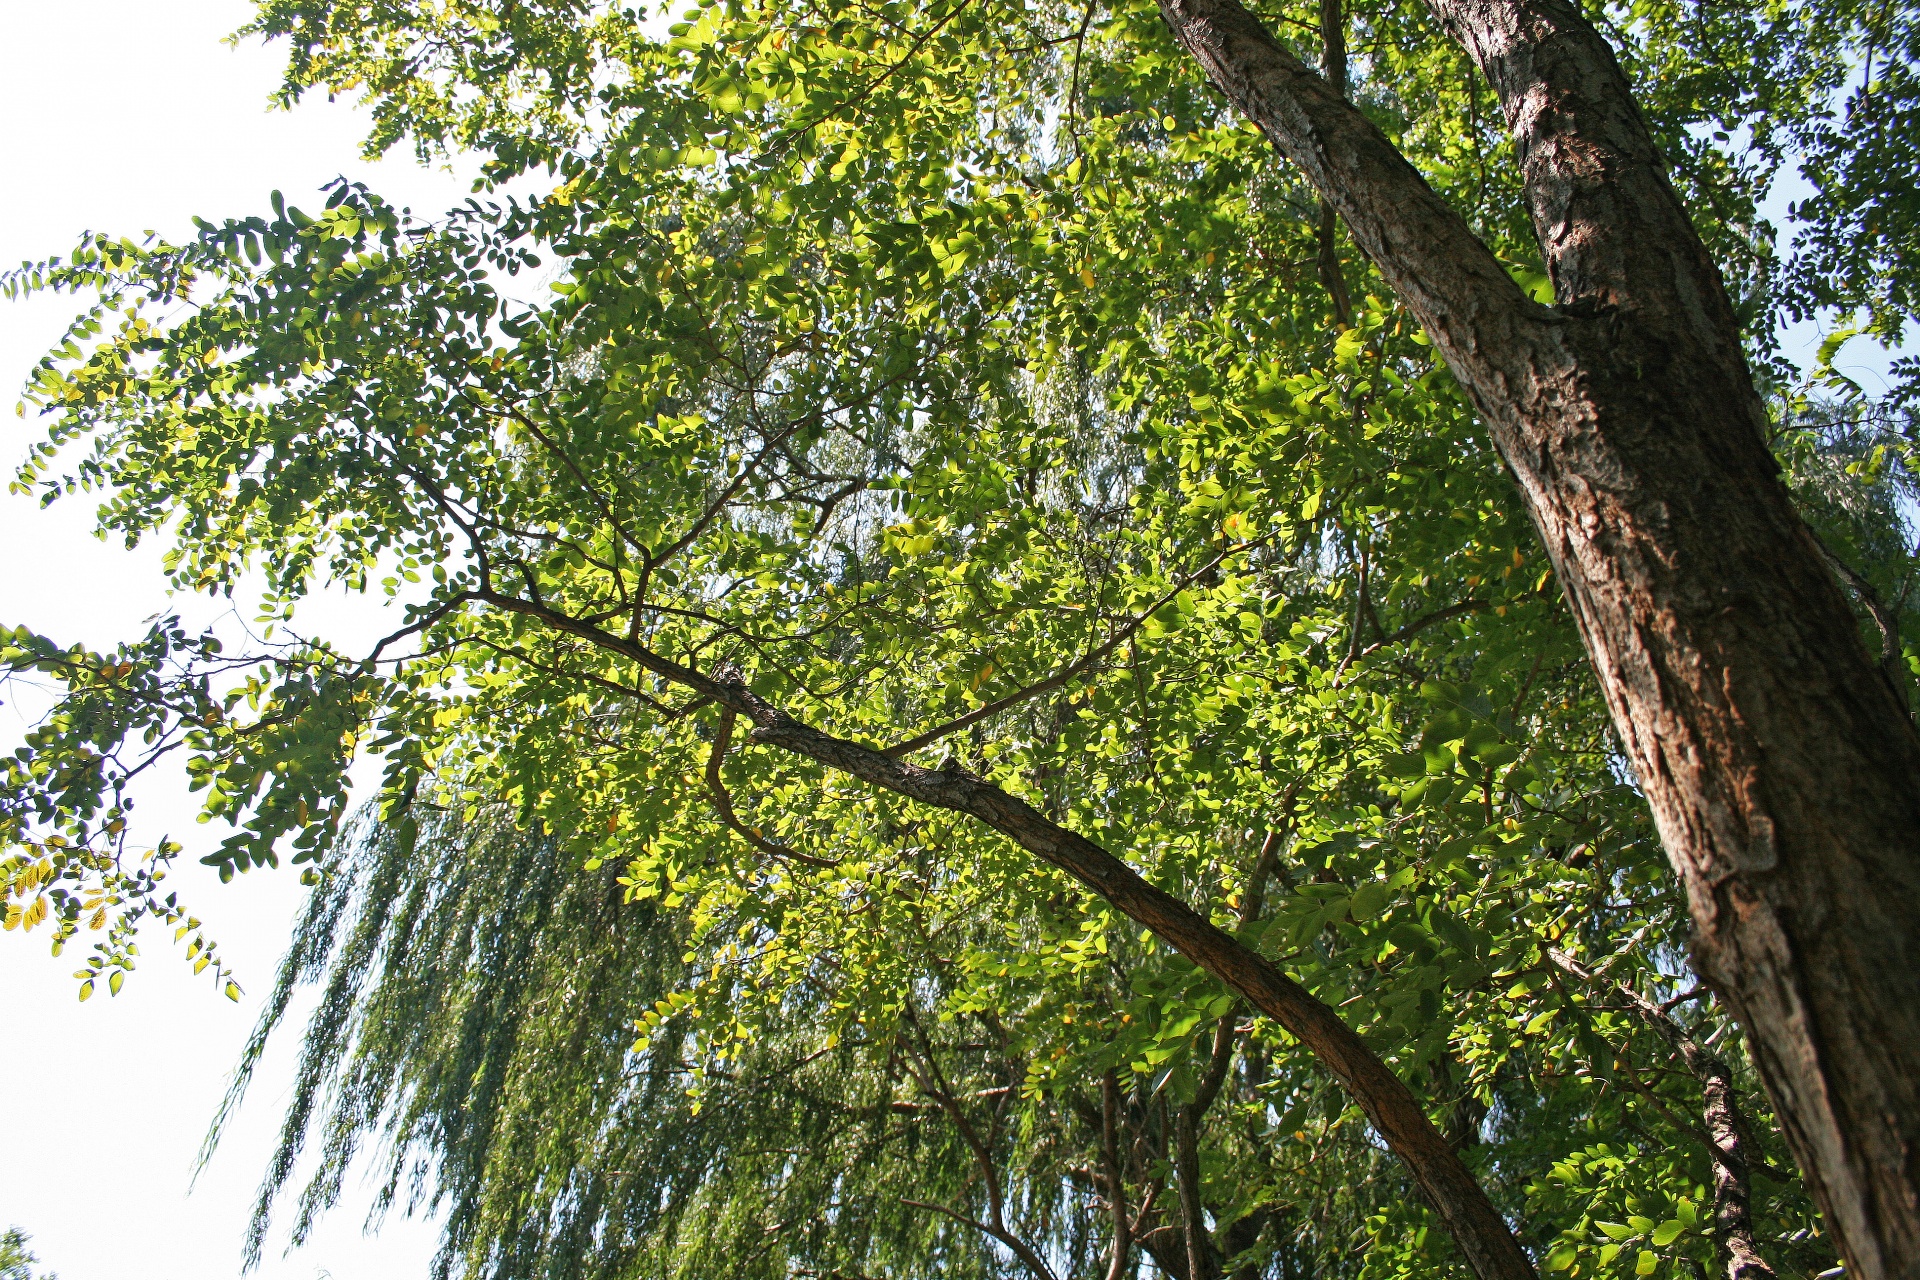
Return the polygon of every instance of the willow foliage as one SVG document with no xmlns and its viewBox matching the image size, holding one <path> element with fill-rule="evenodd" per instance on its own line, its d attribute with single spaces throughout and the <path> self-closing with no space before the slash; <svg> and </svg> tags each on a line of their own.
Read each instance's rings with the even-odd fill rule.
<svg viewBox="0 0 1920 1280">
<path fill-rule="evenodd" d="M 317 1169 L 301 1190 L 292 1234 L 296 1243 L 339 1194 L 342 1178 L 370 1138 L 382 1147 L 386 1181 L 377 1202 L 443 1209 L 447 1230 L 442 1272 L 458 1262 L 471 1275 L 713 1274 L 717 1260 L 739 1274 L 782 1274 L 786 1256 L 913 1261 L 936 1247 L 930 1224 L 887 1191 L 906 1185 L 949 1194 L 966 1180 L 954 1137 L 933 1127 L 893 1133 L 888 1100 L 854 1044 L 822 1051 L 813 1032 L 822 1010 L 796 998 L 788 1025 L 746 1047 L 726 1069 L 708 1072 L 682 1059 L 683 1024 L 635 1056 L 633 1014 L 679 993 L 689 977 L 684 922 L 653 905 L 632 909 L 610 876 L 580 876 L 558 841 L 531 836 L 494 814 L 467 824 L 442 816 L 400 833 L 367 821 L 315 891 L 236 1084 L 232 1106 L 300 983 L 318 986 L 281 1150 L 264 1186 L 251 1244 L 256 1253 L 268 1231 L 268 1213 L 310 1135 L 319 1145 Z M 976 1252 L 964 1238 L 948 1250 L 952 1266 Z"/>
</svg>

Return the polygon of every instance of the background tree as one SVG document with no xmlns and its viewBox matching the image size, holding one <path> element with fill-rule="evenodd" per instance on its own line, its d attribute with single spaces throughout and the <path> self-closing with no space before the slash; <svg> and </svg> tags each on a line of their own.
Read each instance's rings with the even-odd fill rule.
<svg viewBox="0 0 1920 1280">
<path fill-rule="evenodd" d="M 0 1280 L 35 1280 L 33 1269 L 40 1261 L 28 1248 L 31 1237 L 17 1228 L 10 1227 L 4 1233 L 0 1233 Z M 38 1280 L 57 1280 L 57 1276 L 52 1273 L 43 1273 Z"/>
</svg>

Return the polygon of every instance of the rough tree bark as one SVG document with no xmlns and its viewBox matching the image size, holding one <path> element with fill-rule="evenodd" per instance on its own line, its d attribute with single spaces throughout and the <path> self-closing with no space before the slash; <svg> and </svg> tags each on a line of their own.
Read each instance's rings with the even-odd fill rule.
<svg viewBox="0 0 1920 1280">
<path fill-rule="evenodd" d="M 1436 13 L 1494 85 L 1516 143 L 1532 217 L 1558 299 L 1552 308 L 1535 304 L 1388 140 L 1234 0 L 1159 0 L 1162 16 L 1218 88 L 1312 181 L 1429 335 L 1486 423 L 1544 542 L 1608 699 L 1614 723 L 1690 901 L 1696 964 L 1744 1025 L 1787 1137 L 1855 1277 L 1920 1277 L 1920 739 L 1864 650 L 1853 615 L 1781 482 L 1725 289 L 1676 194 L 1611 48 L 1566 0 L 1431 0 Z"/>
<path fill-rule="evenodd" d="M 1317 211 L 1316 242 L 1316 270 L 1327 294 L 1336 326 L 1343 327 L 1351 325 L 1351 304 L 1338 251 L 1338 216 L 1333 204 L 1323 197 Z M 1319 9 L 1322 72 L 1332 90 L 1343 98 L 1348 92 L 1346 21 L 1342 0 L 1320 0 Z"/>
</svg>

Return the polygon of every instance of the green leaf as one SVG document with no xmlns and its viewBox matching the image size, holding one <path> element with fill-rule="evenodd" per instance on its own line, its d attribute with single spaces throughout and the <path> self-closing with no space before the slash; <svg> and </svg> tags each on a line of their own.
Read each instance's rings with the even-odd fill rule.
<svg viewBox="0 0 1920 1280">
<path fill-rule="evenodd" d="M 1417 752 L 1391 754 L 1382 758 L 1381 768 L 1383 775 L 1390 778 L 1410 778 L 1423 776 L 1426 771 L 1426 761 L 1424 756 Z"/>
<path fill-rule="evenodd" d="M 1841 327 L 1824 337 L 1817 347 L 1815 359 L 1816 370 L 1830 369 L 1834 358 L 1845 344 L 1864 331 L 1857 327 Z"/>
<path fill-rule="evenodd" d="M 1482 764 L 1492 768 L 1498 768 L 1512 762 L 1518 758 L 1521 752 L 1519 747 L 1504 743 L 1496 743 L 1484 747 L 1475 752 L 1475 758 Z"/>
<path fill-rule="evenodd" d="M 1372 881 L 1358 888 L 1351 897 L 1348 910 L 1353 920 L 1360 922 L 1371 920 L 1381 912 L 1387 904 L 1391 891 L 1386 881 Z"/>
</svg>

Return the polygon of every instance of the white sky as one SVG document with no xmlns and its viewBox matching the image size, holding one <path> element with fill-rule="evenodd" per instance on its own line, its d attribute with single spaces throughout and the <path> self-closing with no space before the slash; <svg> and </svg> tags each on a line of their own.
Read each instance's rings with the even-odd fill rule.
<svg viewBox="0 0 1920 1280">
<path fill-rule="evenodd" d="M 236 1005 L 190 974 L 162 931 L 148 931 L 142 965 L 117 998 L 77 1003 L 72 958 L 50 959 L 43 936 L 0 935 L 0 1223 L 29 1231 L 43 1266 L 66 1280 L 218 1280 L 238 1276 L 242 1231 L 292 1083 L 292 1037 L 285 1037 L 257 1080 L 238 1125 L 190 1196 L 191 1163 L 270 981 L 303 891 L 291 873 L 257 872 L 223 887 L 194 862 L 225 830 L 194 826 L 177 784 L 148 793 L 140 819 L 184 835 L 187 851 L 174 878 L 209 925 L 248 992 Z M 275 51 L 219 43 L 250 15 L 248 0 L 0 0 L 0 174 L 12 175 L 0 205 L 0 263 L 67 252 L 84 229 L 188 235 L 193 214 L 215 219 L 266 211 L 271 189 L 314 209 L 319 185 L 343 172 L 426 212 L 462 199 L 467 184 L 400 156 L 370 166 L 355 155 L 365 118 L 346 105 L 316 101 L 288 115 L 265 109 L 280 63 Z M 139 632 L 144 618 L 167 606 L 155 550 L 128 551 L 89 536 L 92 503 L 84 498 L 45 510 L 0 491 L 0 621 L 99 646 Z M 348 1199 L 305 1248 L 284 1260 L 277 1242 L 256 1274 L 266 1280 L 423 1278 L 436 1236 L 429 1225 L 394 1217 L 375 1238 L 361 1235 L 369 1194 L 350 1178 Z M 16 388 L 72 315 L 63 299 L 0 305 L 0 463 L 9 477 L 36 427 L 11 415 Z M 0 742 L 17 741 L 19 710 L 0 707 Z"/>
<path fill-rule="evenodd" d="M 242 1231 L 292 1082 L 292 1036 L 285 1036 L 258 1076 L 240 1122 L 189 1196 L 190 1165 L 272 975 L 303 893 L 292 873 L 257 872 L 224 887 L 193 862 L 224 830 L 194 827 L 187 798 L 174 785 L 149 791 L 140 820 L 185 836 L 187 852 L 174 879 L 218 939 L 249 994 L 235 1005 L 190 973 L 159 931 L 147 937 L 143 964 L 118 998 L 77 1003 L 71 962 L 49 959 L 43 939 L 0 934 L 0 1221 L 29 1231 L 43 1265 L 67 1280 L 215 1280 L 238 1275 Z M 321 184 L 341 172 L 364 180 L 390 199 L 435 212 L 465 195 L 466 182 L 397 157 L 370 166 L 355 155 L 366 119 L 346 104 L 310 103 L 287 115 L 265 110 L 280 64 L 276 51 L 219 43 L 250 14 L 249 0 L 0 0 L 0 173 L 13 175 L 0 205 L 0 263 L 67 252 L 83 229 L 187 235 L 194 213 L 214 219 L 265 211 L 270 189 L 312 208 Z M 128 550 L 90 537 L 91 502 L 83 498 L 39 512 L 29 500 L 0 494 L 0 622 L 98 646 L 139 632 L 143 619 L 167 606 L 154 549 Z M 258 1273 L 262 1280 L 423 1278 L 435 1237 L 431 1225 L 395 1217 L 373 1238 L 361 1234 L 368 1193 L 350 1180 L 348 1202 L 326 1219 L 315 1240 L 288 1259 L 275 1243 Z M 0 406 L 9 409 L 16 389 L 72 313 L 62 299 L 0 305 Z M 0 416 L 0 460 L 9 476 L 37 428 Z M 0 743 L 16 739 L 19 708 L 0 708 Z M 1869 376 L 1885 359 L 1862 349 L 1856 369 Z M 1810 351 L 1818 333 L 1793 335 Z"/>
</svg>

